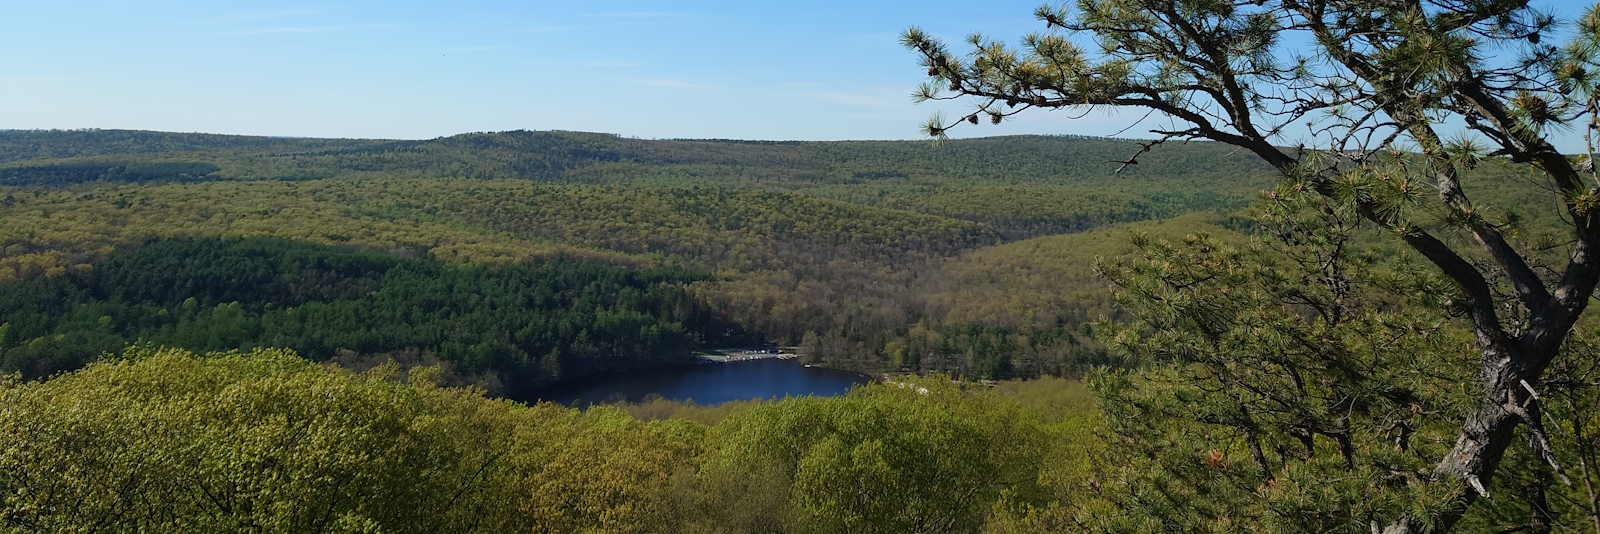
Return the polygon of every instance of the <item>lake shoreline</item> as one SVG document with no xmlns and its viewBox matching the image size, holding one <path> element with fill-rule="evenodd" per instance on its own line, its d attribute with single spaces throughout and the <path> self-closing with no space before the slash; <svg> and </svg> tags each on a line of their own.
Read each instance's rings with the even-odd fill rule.
<svg viewBox="0 0 1600 534">
<path fill-rule="evenodd" d="M 796 358 L 781 358 L 770 355 L 765 357 L 725 361 L 702 360 L 696 363 L 596 374 L 535 392 L 529 402 L 552 402 L 566 406 L 582 407 L 620 402 L 639 402 L 654 395 L 664 399 L 708 406 L 742 400 L 770 399 L 806 395 L 829 396 L 841 395 L 852 387 L 876 381 L 877 377 L 857 372 L 803 364 Z"/>
</svg>

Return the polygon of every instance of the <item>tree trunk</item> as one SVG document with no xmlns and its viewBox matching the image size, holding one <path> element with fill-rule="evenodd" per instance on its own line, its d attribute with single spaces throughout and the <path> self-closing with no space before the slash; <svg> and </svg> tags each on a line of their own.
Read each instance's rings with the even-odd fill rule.
<svg viewBox="0 0 1600 534">
<path fill-rule="evenodd" d="M 1431 477 L 1431 483 L 1447 483 L 1458 480 L 1464 484 L 1454 501 L 1444 512 L 1426 522 L 1408 515 L 1400 518 L 1383 530 L 1384 534 L 1421 533 L 1424 524 L 1431 524 L 1430 532 L 1448 532 L 1465 514 L 1479 496 L 1489 497 L 1487 488 L 1519 426 L 1527 422 L 1528 417 L 1539 412 L 1528 404 L 1537 400 L 1527 384 L 1536 383 L 1554 354 L 1554 348 L 1548 354 L 1528 353 L 1496 346 L 1488 337 L 1480 337 L 1483 356 L 1481 374 L 1484 390 L 1478 407 L 1463 423 L 1455 445 L 1449 453 L 1436 464 Z"/>
</svg>

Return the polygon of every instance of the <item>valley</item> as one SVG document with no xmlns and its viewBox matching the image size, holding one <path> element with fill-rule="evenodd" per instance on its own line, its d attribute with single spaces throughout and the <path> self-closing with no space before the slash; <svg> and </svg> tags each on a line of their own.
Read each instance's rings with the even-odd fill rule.
<svg viewBox="0 0 1600 534">
<path fill-rule="evenodd" d="M 1063 136 L 978 139 L 939 145 L 917 142 L 766 142 L 645 140 L 569 132 L 504 132 L 415 141 L 285 139 L 121 131 L 0 132 L 0 283 L 93 277 L 102 260 L 175 240 L 275 239 L 342 250 L 492 269 L 559 262 L 700 273 L 671 283 L 738 331 L 718 337 L 671 317 L 693 340 L 680 349 L 715 348 L 744 339 L 803 346 L 808 363 L 864 372 L 947 372 L 980 379 L 1070 374 L 1116 361 L 1087 337 L 1087 323 L 1111 311 L 1103 284 L 1090 272 L 1093 259 L 1126 251 L 1126 229 L 1176 234 L 1220 226 L 1273 181 L 1266 167 L 1204 143 L 1163 152 L 1118 175 L 1110 162 L 1138 148 L 1128 141 Z M 96 343 L 66 342 L 88 334 L 68 317 L 92 312 L 64 308 L 56 316 L 10 327 L 0 339 L 0 367 L 35 377 L 66 370 L 137 339 L 156 340 L 197 351 L 276 346 L 266 333 L 202 335 L 189 343 L 155 333 L 164 328 L 113 317 Z M 329 361 L 345 351 L 371 355 L 416 350 L 450 362 L 478 384 L 552 383 L 548 373 L 530 371 L 549 348 L 514 350 L 506 357 L 486 357 L 397 337 L 363 342 L 334 340 L 291 345 L 306 357 Z M 458 339 L 463 347 L 518 343 L 490 328 Z M 248 296 L 200 299 L 207 309 L 237 303 L 248 309 L 287 302 L 251 302 Z M 651 365 L 649 358 L 613 358 L 608 368 Z M 179 317 L 183 294 L 164 306 L 170 317 Z M 561 376 L 575 378 L 592 371 L 578 364 Z M 30 306 L 14 299 L 8 317 Z"/>
</svg>

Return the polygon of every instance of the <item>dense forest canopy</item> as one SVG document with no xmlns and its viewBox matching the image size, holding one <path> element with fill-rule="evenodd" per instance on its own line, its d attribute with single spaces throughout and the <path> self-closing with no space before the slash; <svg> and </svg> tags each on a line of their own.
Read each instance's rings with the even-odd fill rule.
<svg viewBox="0 0 1600 534">
<path fill-rule="evenodd" d="M 1129 141 L 1070 136 L 1021 136 L 957 141 L 937 150 L 916 142 L 875 141 L 759 143 L 680 140 L 642 140 L 602 134 L 526 131 L 469 134 L 424 141 L 358 141 L 266 138 L 117 131 L 0 131 L 0 176 L 32 177 L 39 184 L 60 185 L 106 179 L 92 173 L 67 174 L 50 169 L 184 163 L 218 166 L 208 179 L 241 180 L 301 180 L 378 173 L 391 176 L 510 178 L 561 183 L 744 187 L 786 190 L 827 190 L 846 195 L 857 186 L 899 186 L 960 187 L 1029 185 L 1152 195 L 1169 203 L 1173 194 L 1204 194 L 1237 205 L 1269 182 L 1270 170 L 1254 158 L 1214 145 L 1196 145 L 1180 152 L 1151 158 L 1111 179 L 1108 161 L 1135 144 Z"/>
<path fill-rule="evenodd" d="M 1600 148 L 1565 155 L 1552 144 L 1563 131 L 1600 131 L 1600 3 L 1569 25 L 1525 0 L 1083 0 L 1036 10 L 1042 29 L 1013 45 L 972 34 L 962 52 L 916 27 L 902 37 L 929 77 L 918 98 L 970 100 L 970 113 L 925 124 L 936 143 L 647 140 L 580 132 L 473 133 L 431 140 L 298 139 L 127 131 L 0 131 L 0 531 L 928 533 L 1156 532 L 1600 532 L 1600 322 L 1587 308 L 1600 282 Z M 698 405 L 661 399 L 583 409 L 517 400 L 590 374 L 688 363 L 698 349 L 762 343 L 796 344 L 805 363 L 874 373 L 881 379 L 840 396 Z M 1039 135 L 949 141 L 947 132 L 1034 111 L 1111 106 L 1162 117 L 1146 141 Z M 1310 141 L 1283 147 L 1284 133 L 1305 121 Z"/>
<path fill-rule="evenodd" d="M 448 362 L 458 383 L 470 380 L 504 395 L 527 396 L 539 386 L 592 373 L 690 362 L 691 350 L 759 343 L 726 318 L 687 293 L 686 284 L 705 278 L 702 274 L 667 268 L 637 270 L 601 263 L 556 259 L 498 267 L 453 266 L 401 250 L 398 254 L 353 250 L 273 238 L 181 239 L 153 241 L 126 253 L 116 253 L 68 274 L 0 285 L 0 367 L 35 378 L 78 367 L 135 342 L 218 351 L 276 347 L 292 349 L 307 358 L 322 361 L 360 356 L 420 351 L 434 361 Z"/>
<path fill-rule="evenodd" d="M 359 148 L 384 144 L 388 141 L 244 136 L 123 130 L 84 129 L 80 130 L 0 130 L 5 141 L 0 144 L 0 162 L 78 158 L 108 155 L 122 156 L 221 150 L 229 150 L 247 153 L 269 152 L 274 153 Z"/>
<path fill-rule="evenodd" d="M 1085 461 L 1095 449 L 1086 432 L 1092 417 L 1047 418 L 1061 408 L 1086 406 L 1082 389 L 1055 380 L 1046 388 L 973 391 L 932 379 L 910 388 L 874 384 L 837 399 L 801 398 L 744 405 L 708 424 L 679 419 L 640 421 L 615 406 L 576 411 L 547 403 L 532 406 L 486 398 L 471 390 L 440 387 L 427 369 L 404 375 L 392 364 L 358 374 L 317 365 L 283 349 L 197 355 L 182 350 L 140 348 L 45 382 L 0 381 L 0 524 L 7 531 L 64 531 L 90 526 L 118 531 L 205 532 L 690 532 L 969 532 L 1024 516 L 1093 479 Z"/>
<path fill-rule="evenodd" d="M 913 142 L 738 142 L 715 140 L 646 140 L 573 132 L 475 133 L 425 141 L 287 139 L 123 131 L 0 131 L 0 282 L 93 276 L 101 258 L 176 238 L 278 238 L 383 251 L 411 251 L 454 265 L 508 266 L 563 257 L 637 268 L 682 267 L 707 274 L 681 283 L 694 298 L 769 342 L 804 345 L 813 361 L 862 370 L 943 370 L 985 378 L 1069 373 L 1112 360 L 1087 337 L 1084 325 L 1108 300 L 1089 272 L 1049 281 L 1037 275 L 983 269 L 992 262 L 1015 265 L 1031 254 L 1070 254 L 1069 262 L 1085 270 L 1094 256 L 1123 250 L 1103 229 L 1197 212 L 1226 213 L 1243 207 L 1271 178 L 1260 162 L 1204 144 L 1150 159 L 1142 169 L 1113 174 L 1110 160 L 1131 142 L 1072 136 L 1028 136 L 960 141 L 941 148 Z M 150 334 L 124 326 L 89 343 L 51 342 L 43 326 L 22 327 L 9 334 L 7 369 L 42 374 L 75 367 L 97 353 Z M 320 359 L 336 349 L 383 352 L 407 348 L 363 342 L 358 346 L 291 346 Z M 193 350 L 249 348 L 257 342 L 233 336 L 234 343 L 189 341 L 180 345 Z M 1031 286 L 1004 299 L 970 299 L 974 291 L 992 292 Z M 1226 217 L 1194 215 L 1191 223 L 1209 225 Z M 1047 239 L 1049 247 L 1005 246 L 1035 239 Z M 411 348 L 441 356 L 430 341 Z"/>
<path fill-rule="evenodd" d="M 0 178 L 15 177 L 0 191 L 0 282 L 91 275 L 102 257 L 175 238 L 277 238 L 382 251 L 411 251 L 453 265 L 505 266 L 565 257 L 632 268 L 681 267 L 707 274 L 681 283 L 692 296 L 768 342 L 803 345 L 813 362 L 867 371 L 944 371 L 987 379 L 1072 373 L 1117 360 L 1091 339 L 1088 322 L 1112 310 L 1105 286 L 1088 267 L 1096 257 L 1123 254 L 1130 230 L 1175 237 L 1200 229 L 1250 232 L 1253 224 L 1236 216 L 1273 178 L 1259 160 L 1216 144 L 1196 143 L 1144 156 L 1139 167 L 1118 173 L 1114 159 L 1139 146 L 1130 141 L 1068 136 L 1026 136 L 953 141 L 947 145 L 881 141 L 760 143 L 707 140 L 645 140 L 572 132 L 476 133 L 425 141 L 363 141 L 265 138 L 117 131 L 0 131 L 0 152 L 17 156 L 0 167 Z M 144 334 L 125 329 L 91 343 L 53 343 L 40 326 L 9 333 L 10 354 L 32 346 L 42 350 L 7 360 L 2 368 L 44 374 L 76 365 Z M 1544 202 L 1518 186 L 1523 170 L 1485 165 L 1474 174 L 1507 207 Z M 362 342 L 357 346 L 291 346 L 320 359 L 337 350 L 390 352 L 408 347 Z M 1557 222 L 1530 215 L 1524 232 L 1558 237 Z M 231 344 L 188 342 L 184 347 L 202 351 L 257 346 L 240 338 Z M 410 348 L 438 353 L 432 341 Z"/>
</svg>

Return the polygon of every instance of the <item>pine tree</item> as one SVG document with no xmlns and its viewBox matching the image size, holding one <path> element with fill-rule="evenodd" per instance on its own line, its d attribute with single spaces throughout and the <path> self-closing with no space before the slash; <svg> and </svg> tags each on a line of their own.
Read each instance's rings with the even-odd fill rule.
<svg viewBox="0 0 1600 534">
<path fill-rule="evenodd" d="M 1553 45 L 1561 24 L 1525 0 L 1081 0 L 1073 7 L 1041 7 L 1035 14 L 1051 31 L 1028 35 L 1017 48 L 974 34 L 965 58 L 915 27 L 902 40 L 920 55 L 931 80 L 918 91 L 921 100 L 975 98 L 976 110 L 953 121 L 930 119 L 926 133 L 940 138 L 962 122 L 997 121 L 1030 110 L 1128 108 L 1160 118 L 1154 137 L 1120 167 L 1137 166 L 1138 157 L 1168 141 L 1214 140 L 1256 154 L 1284 176 L 1270 201 L 1303 205 L 1313 196 L 1326 217 L 1358 220 L 1381 229 L 1428 265 L 1444 286 L 1391 291 L 1406 306 L 1457 313 L 1470 331 L 1471 358 L 1402 361 L 1370 354 L 1371 373 L 1432 371 L 1464 381 L 1467 398 L 1438 451 L 1408 451 L 1428 465 L 1386 460 L 1363 465 L 1360 453 L 1348 452 L 1340 420 L 1322 414 L 1319 402 L 1337 400 L 1270 380 L 1313 377 L 1309 369 L 1257 374 L 1258 349 L 1297 346 L 1306 351 L 1353 352 L 1377 341 L 1356 339 L 1411 326 L 1356 310 L 1354 324 L 1304 317 L 1305 302 L 1285 309 L 1287 294 L 1264 287 L 1247 300 L 1214 293 L 1182 306 L 1159 300 L 1182 295 L 1166 265 L 1240 276 L 1210 255 L 1148 248 L 1144 266 L 1132 265 L 1123 287 L 1157 305 L 1142 310 L 1147 325 L 1167 327 L 1167 349 L 1188 347 L 1173 372 L 1227 368 L 1233 373 L 1195 376 L 1215 387 L 1202 402 L 1167 405 L 1173 414 L 1239 431 L 1264 490 L 1230 493 L 1244 501 L 1285 505 L 1265 495 L 1291 476 L 1292 461 L 1273 462 L 1262 419 L 1296 416 L 1306 455 L 1322 459 L 1327 450 L 1352 473 L 1381 468 L 1392 478 L 1374 488 L 1401 487 L 1412 496 L 1389 502 L 1386 490 L 1351 501 L 1349 493 L 1304 494 L 1304 514 L 1276 507 L 1270 517 L 1302 518 L 1360 503 L 1373 532 L 1448 532 L 1484 497 L 1520 433 L 1552 473 L 1562 472 L 1545 430 L 1542 401 L 1569 386 L 1545 379 L 1552 366 L 1563 366 L 1564 349 L 1600 279 L 1600 218 L 1591 133 L 1599 127 L 1600 6 L 1590 9 L 1573 25 L 1570 40 Z M 1555 213 L 1539 214 L 1568 226 L 1547 244 L 1519 241 L 1516 212 L 1473 203 L 1467 178 L 1481 164 L 1527 173 L 1529 191 L 1550 190 Z M 1190 517 L 1226 518 L 1236 511 L 1223 496 L 1207 502 L 1204 486 L 1190 486 L 1194 501 L 1168 494 L 1164 501 L 1193 507 Z M 1334 368 L 1317 387 L 1356 390 L 1390 381 Z M 1570 158 L 1553 146 L 1553 134 L 1574 127 L 1584 128 L 1591 155 Z M 1241 337 L 1211 328 L 1262 328 L 1259 334 L 1325 330 L 1310 342 Z M 1388 390 L 1351 396 L 1426 413 L 1428 408 Z M 1290 408 L 1271 408 L 1226 394 L 1251 389 L 1289 399 Z M 1228 450 L 1204 451 L 1198 465 L 1217 470 L 1232 461 Z M 1238 283 L 1261 284 L 1277 270 L 1257 269 Z M 1415 344 L 1446 343 L 1411 329 Z M 1322 353 L 1311 359 L 1325 365 L 1346 359 Z M 1451 124 L 1465 124 L 1465 134 L 1454 136 Z M 1262 256 L 1244 255 L 1237 261 L 1265 261 Z M 1195 474 L 1188 482 L 1220 480 Z M 1334 521 L 1350 529 L 1354 517 Z"/>
</svg>

